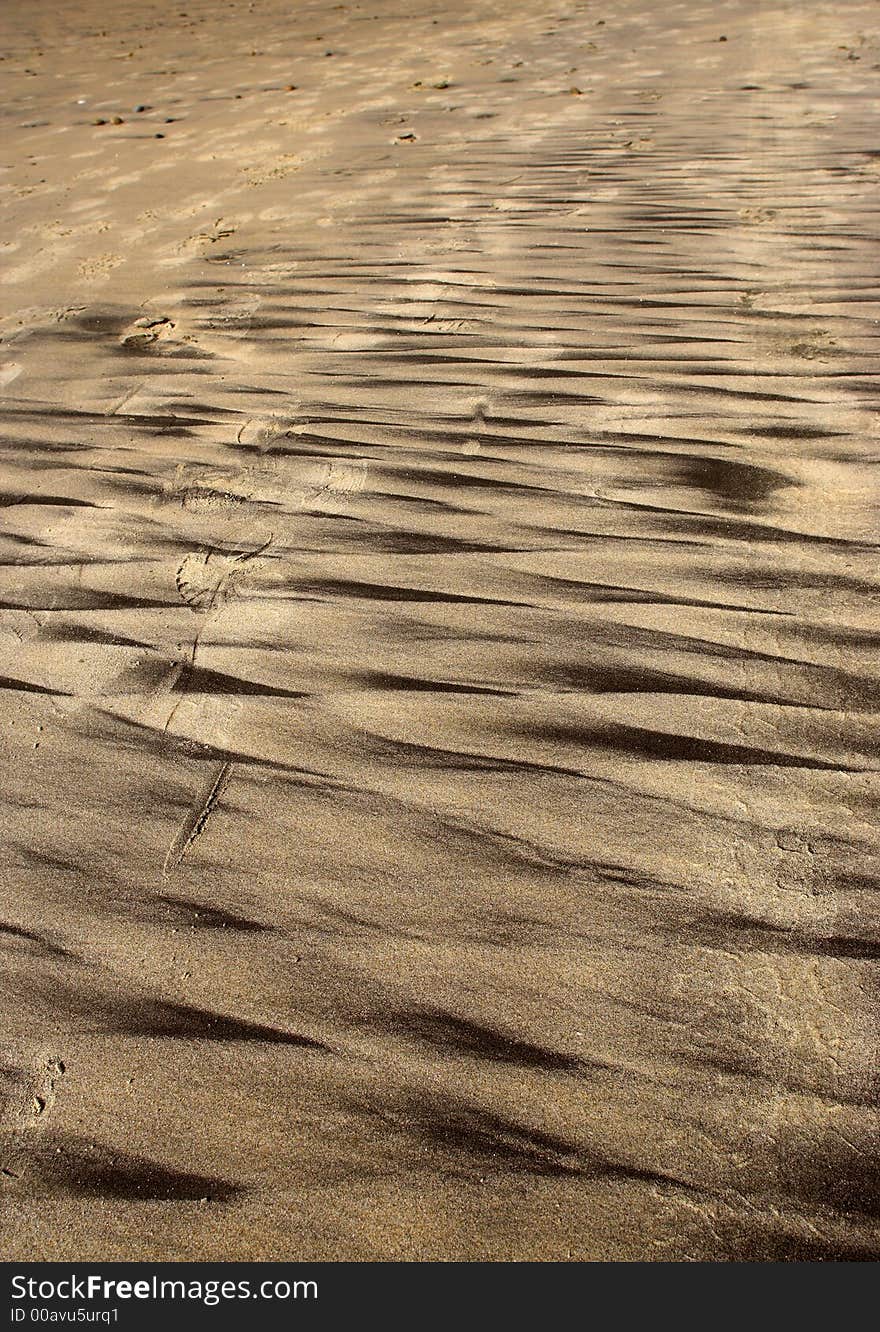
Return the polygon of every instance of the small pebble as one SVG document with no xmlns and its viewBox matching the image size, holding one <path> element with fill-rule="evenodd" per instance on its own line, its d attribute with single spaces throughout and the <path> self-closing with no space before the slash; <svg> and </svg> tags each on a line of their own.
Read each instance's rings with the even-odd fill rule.
<svg viewBox="0 0 880 1332">
<path fill-rule="evenodd" d="M 142 113 L 148 110 L 148 106 L 142 104 L 134 107 L 134 113 Z"/>
<path fill-rule="evenodd" d="M 123 118 L 119 116 L 113 116 L 111 122 L 114 125 L 119 125 L 124 124 Z"/>
<path fill-rule="evenodd" d="M 164 139 L 165 135 L 162 133 L 156 133 L 154 137 L 157 139 Z"/>
<path fill-rule="evenodd" d="M 290 84 L 285 86 L 285 91 L 291 92 L 297 90 L 297 85 Z"/>
<path fill-rule="evenodd" d="M 100 118 L 96 118 L 92 123 L 93 125 L 98 126 L 102 126 L 107 124 L 106 119 Z"/>
</svg>

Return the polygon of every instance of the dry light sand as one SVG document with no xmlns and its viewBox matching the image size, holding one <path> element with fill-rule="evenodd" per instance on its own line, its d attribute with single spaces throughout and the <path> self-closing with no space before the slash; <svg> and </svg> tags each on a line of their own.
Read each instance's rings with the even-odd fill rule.
<svg viewBox="0 0 880 1332">
<path fill-rule="evenodd" d="M 871 1258 L 880 1252 L 876 1082 L 878 579 L 877 215 L 880 198 L 880 16 L 869 3 L 483 0 L 281 4 L 281 0 L 6 0 L 2 12 L 0 600 L 2 1251 L 4 1258 L 245 1258 L 685 1261 Z"/>
</svg>

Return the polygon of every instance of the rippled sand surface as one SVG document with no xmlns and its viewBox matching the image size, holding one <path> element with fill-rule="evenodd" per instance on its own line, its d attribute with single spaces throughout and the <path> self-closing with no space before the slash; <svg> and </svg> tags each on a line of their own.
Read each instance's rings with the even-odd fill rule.
<svg viewBox="0 0 880 1332">
<path fill-rule="evenodd" d="M 863 1260 L 879 1254 L 876 1065 L 878 635 L 877 412 L 878 11 L 864 3 L 528 3 L 524 0 L 326 4 L 9 0 L 2 13 L 0 597 L 2 1249 L 5 1257 L 645 1260 Z"/>
</svg>

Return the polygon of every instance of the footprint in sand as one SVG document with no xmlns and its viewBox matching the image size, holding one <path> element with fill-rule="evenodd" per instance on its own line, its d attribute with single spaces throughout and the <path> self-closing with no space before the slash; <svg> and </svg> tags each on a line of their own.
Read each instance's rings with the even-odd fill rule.
<svg viewBox="0 0 880 1332">
<path fill-rule="evenodd" d="M 178 247 L 178 251 L 186 253 L 203 252 L 222 241 L 228 239 L 236 233 L 237 227 L 234 223 L 227 222 L 221 215 L 208 229 L 194 233 L 185 239 Z"/>
<path fill-rule="evenodd" d="M 29 1067 L 15 1071 L 19 1094 L 8 1110 L 7 1128 L 0 1158 L 0 1181 L 10 1184 L 26 1175 L 27 1148 L 31 1133 L 43 1131 L 57 1097 L 57 1087 L 66 1070 L 62 1059 L 54 1055 L 40 1057 Z"/>
<path fill-rule="evenodd" d="M 124 256 L 121 254 L 108 252 L 83 261 L 78 265 L 77 273 L 83 280 L 96 281 L 109 277 L 110 273 L 124 262 Z"/>
<path fill-rule="evenodd" d="M 120 344 L 133 350 L 141 350 L 152 347 L 161 340 L 167 340 L 173 337 L 176 326 L 175 322 L 166 317 L 153 318 L 145 317 L 137 320 L 124 332 L 120 339 Z"/>
<path fill-rule="evenodd" d="M 751 207 L 743 207 L 738 210 L 738 216 L 745 222 L 756 225 L 772 221 L 777 215 L 777 210 L 770 207 L 763 207 L 753 206 Z"/>
<path fill-rule="evenodd" d="M 188 466 L 182 463 L 177 469 L 173 479 L 165 488 L 165 495 L 189 513 L 201 515 L 226 515 L 248 508 L 253 502 L 253 496 L 241 469 L 235 472 L 230 469 Z"/>
<path fill-rule="evenodd" d="M 331 509 L 336 501 L 362 492 L 366 485 L 368 465 L 364 459 L 331 459 L 326 464 L 323 476 L 314 484 L 307 489 L 304 500 L 306 506 L 313 509 Z"/>
<path fill-rule="evenodd" d="M 57 1055 L 38 1058 L 30 1068 L 22 1069 L 19 1085 L 20 1090 L 15 1110 L 15 1128 L 21 1130 L 46 1122 L 57 1098 L 57 1085 L 65 1072 L 65 1064 Z"/>
<path fill-rule="evenodd" d="M 250 164 L 240 169 L 247 185 L 253 187 L 261 186 L 272 181 L 285 178 L 301 169 L 303 159 L 300 155 L 288 153 L 280 155 L 273 160 L 257 165 Z"/>
<path fill-rule="evenodd" d="M 256 569 L 252 563 L 271 543 L 272 537 L 254 552 L 231 556 L 215 552 L 195 552 L 186 556 L 178 568 L 175 580 L 178 593 L 182 601 L 194 610 L 215 610 L 239 591 L 244 579 Z"/>
<path fill-rule="evenodd" d="M 166 316 L 145 316 L 137 320 L 123 331 L 118 343 L 125 351 L 137 355 L 191 357 L 206 358 L 212 354 L 197 346 L 195 338 L 190 334 L 183 332 L 177 322 Z"/>
<path fill-rule="evenodd" d="M 19 377 L 22 372 L 23 367 L 18 363 L 10 361 L 0 366 L 0 389 L 6 388 L 10 384 Z"/>
<path fill-rule="evenodd" d="M 198 326 L 200 330 L 232 336 L 249 332 L 252 327 L 254 319 L 263 304 L 262 298 L 255 295 L 220 302 L 201 316 Z"/>
<path fill-rule="evenodd" d="M 460 448 L 461 453 L 468 456 L 478 455 L 482 449 L 482 441 L 481 436 L 485 434 L 485 429 L 487 417 L 490 413 L 490 404 L 481 400 L 476 403 L 471 414 L 471 418 L 476 434 L 466 437 Z"/>
<path fill-rule="evenodd" d="M 824 329 L 814 329 L 807 332 L 806 336 L 792 341 L 786 349 L 790 355 L 807 360 L 819 359 L 824 360 L 833 355 L 837 344 L 835 339 Z"/>
<path fill-rule="evenodd" d="M 239 510 L 248 503 L 245 497 L 202 483 L 188 487 L 180 494 L 180 503 L 186 511 L 196 514 L 216 514 Z"/>
<path fill-rule="evenodd" d="M 290 420 L 277 417 L 252 418 L 241 426 L 236 435 L 236 443 L 242 448 L 268 454 L 278 442 L 294 433 L 294 423 Z M 308 422 L 301 422 L 298 424 L 308 424 Z"/>
</svg>

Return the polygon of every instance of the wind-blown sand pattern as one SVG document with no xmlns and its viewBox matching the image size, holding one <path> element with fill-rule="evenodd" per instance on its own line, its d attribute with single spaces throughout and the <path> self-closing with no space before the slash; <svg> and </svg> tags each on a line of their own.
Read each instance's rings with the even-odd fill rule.
<svg viewBox="0 0 880 1332">
<path fill-rule="evenodd" d="M 5 1258 L 243 1258 L 690 1261 L 866 1259 L 878 1255 L 876 1070 L 878 621 L 876 305 L 880 39 L 877 9 L 864 3 L 582 3 L 322 4 L 9 1 L 2 11 L 2 610 L 2 1245 Z"/>
</svg>

